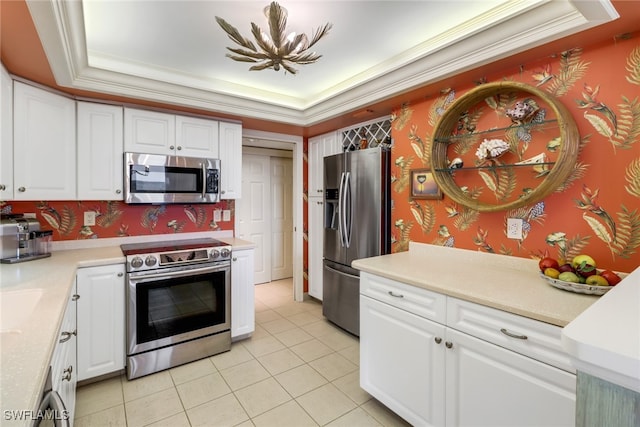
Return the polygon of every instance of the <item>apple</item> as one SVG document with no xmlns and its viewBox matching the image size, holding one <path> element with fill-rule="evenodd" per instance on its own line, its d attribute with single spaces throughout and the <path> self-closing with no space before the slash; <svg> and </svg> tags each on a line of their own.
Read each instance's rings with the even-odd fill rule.
<svg viewBox="0 0 640 427">
<path fill-rule="evenodd" d="M 542 272 L 544 272 L 546 268 L 551 268 L 558 269 L 559 265 L 557 261 L 554 259 L 550 257 L 545 257 L 539 260 L 539 267 Z"/>
<path fill-rule="evenodd" d="M 605 270 L 601 272 L 600 273 L 601 276 L 606 279 L 606 280 L 610 286 L 614 286 L 616 285 L 622 280 L 619 275 L 609 270 Z"/>
<path fill-rule="evenodd" d="M 568 282 L 579 283 L 580 281 L 579 277 L 575 274 L 576 273 L 565 271 L 567 272 L 562 272 L 558 277 L 558 279 L 564 281 Z"/>
<path fill-rule="evenodd" d="M 584 263 L 593 266 L 595 269 L 596 265 L 596 261 L 590 256 L 585 254 L 582 254 L 575 256 L 572 261 L 572 266 L 575 268 Z"/>
<path fill-rule="evenodd" d="M 562 265 L 557 269 L 562 273 L 563 272 L 575 272 L 575 271 L 573 267 L 570 263 L 566 263 Z"/>
<path fill-rule="evenodd" d="M 598 272 L 597 271 L 594 265 L 586 263 L 586 261 L 584 261 L 575 267 L 575 271 L 578 275 L 586 278 L 596 274 Z"/>
<path fill-rule="evenodd" d="M 586 278 L 586 282 L 584 282 L 588 285 L 597 286 L 609 286 L 608 282 L 603 276 L 594 274 Z"/>
</svg>

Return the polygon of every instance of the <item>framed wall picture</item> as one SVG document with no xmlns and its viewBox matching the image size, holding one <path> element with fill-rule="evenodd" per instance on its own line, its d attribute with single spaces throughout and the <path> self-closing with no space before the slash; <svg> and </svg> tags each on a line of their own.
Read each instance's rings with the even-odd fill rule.
<svg viewBox="0 0 640 427">
<path fill-rule="evenodd" d="M 415 199 L 442 199 L 443 195 L 440 189 L 434 180 L 431 169 L 416 169 L 411 171 L 411 197 Z"/>
</svg>

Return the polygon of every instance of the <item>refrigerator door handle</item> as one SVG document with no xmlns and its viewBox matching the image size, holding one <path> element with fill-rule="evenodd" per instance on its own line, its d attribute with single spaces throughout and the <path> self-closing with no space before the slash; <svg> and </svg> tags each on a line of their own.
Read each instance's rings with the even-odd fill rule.
<svg viewBox="0 0 640 427">
<path fill-rule="evenodd" d="M 343 227 L 344 210 L 343 209 L 343 196 L 344 186 L 345 174 L 346 173 L 342 172 L 341 177 L 338 196 L 338 230 L 340 238 L 340 243 L 341 247 L 345 247 L 345 239 L 344 235 L 345 231 Z"/>
<path fill-rule="evenodd" d="M 345 183 L 346 189 L 344 197 L 345 213 L 344 217 L 345 235 L 345 245 L 348 249 L 350 246 L 352 230 L 352 214 L 351 191 L 350 172 L 346 172 L 346 176 Z"/>
<path fill-rule="evenodd" d="M 343 275 L 353 278 L 358 279 L 359 281 L 360 277 L 358 276 L 343 272 L 333 268 L 326 265 L 325 264 L 325 268 L 333 272 Z"/>
</svg>

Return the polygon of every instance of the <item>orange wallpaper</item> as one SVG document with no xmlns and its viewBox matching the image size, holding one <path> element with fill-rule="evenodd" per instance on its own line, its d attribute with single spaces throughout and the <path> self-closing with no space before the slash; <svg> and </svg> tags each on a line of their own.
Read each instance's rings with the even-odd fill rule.
<svg viewBox="0 0 640 427">
<path fill-rule="evenodd" d="M 53 230 L 53 241 L 149 235 L 209 231 L 233 230 L 235 204 L 233 200 L 227 200 L 214 204 L 174 205 L 127 205 L 122 202 L 100 201 L 0 202 L 1 213 L 35 213 L 43 229 Z M 213 221 L 213 210 L 231 210 L 231 220 L 222 222 Z M 83 227 L 84 211 L 93 211 L 97 213 L 95 226 Z"/>
<path fill-rule="evenodd" d="M 628 40 L 606 42 L 584 51 L 578 48 L 558 53 L 498 74 L 483 76 L 461 87 L 442 87 L 441 92 L 418 103 L 397 106 L 393 114 L 392 133 L 395 145 L 392 150 L 393 198 L 393 252 L 407 250 L 409 241 L 421 242 L 529 258 L 538 258 L 546 254 L 561 259 L 570 259 L 578 253 L 589 253 L 601 267 L 628 272 L 640 266 L 640 47 L 636 37 Z M 512 80 L 536 86 L 556 98 L 569 109 L 577 124 L 580 134 L 579 155 L 572 174 L 562 188 L 538 203 L 518 209 L 491 213 L 480 213 L 458 205 L 446 196 L 440 200 L 411 200 L 408 182 L 411 170 L 430 167 L 431 134 L 438 119 L 451 103 L 476 85 L 501 80 Z M 523 240 L 511 240 L 506 238 L 506 218 L 524 219 Z M 486 109 L 494 107 L 488 99 Z M 471 154 L 477 149 L 470 146 Z M 490 192 L 485 186 L 481 191 Z"/>
</svg>

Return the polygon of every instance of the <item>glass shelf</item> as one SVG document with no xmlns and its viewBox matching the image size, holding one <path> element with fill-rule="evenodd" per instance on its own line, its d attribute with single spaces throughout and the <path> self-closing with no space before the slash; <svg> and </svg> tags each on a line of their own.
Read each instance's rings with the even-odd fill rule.
<svg viewBox="0 0 640 427">
<path fill-rule="evenodd" d="M 457 168 L 434 168 L 433 170 L 436 172 L 449 172 L 451 173 L 459 171 L 484 170 L 495 170 L 499 169 L 531 167 L 542 166 L 551 166 L 555 165 L 555 162 L 541 162 L 537 163 L 517 164 L 492 165 L 488 166 L 477 166 Z"/>
<path fill-rule="evenodd" d="M 520 128 L 528 130 L 534 129 L 538 127 L 542 127 L 548 124 L 556 124 L 559 122 L 555 119 L 551 120 L 546 120 L 541 122 L 531 123 L 525 123 L 517 125 L 513 125 L 506 127 L 496 128 L 470 133 L 466 133 L 444 137 L 438 137 L 434 138 L 434 142 L 449 144 L 466 139 L 499 132 L 503 132 L 509 130 L 516 130 Z"/>
</svg>

